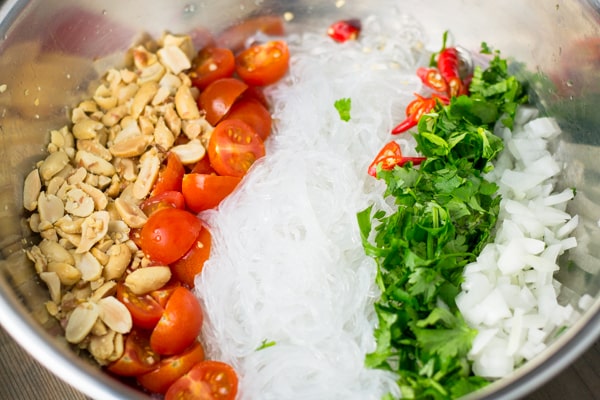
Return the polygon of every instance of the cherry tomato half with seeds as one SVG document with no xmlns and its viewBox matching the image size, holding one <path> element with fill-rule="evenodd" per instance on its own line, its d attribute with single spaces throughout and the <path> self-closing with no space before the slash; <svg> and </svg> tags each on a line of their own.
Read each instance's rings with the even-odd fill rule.
<svg viewBox="0 0 600 400">
<path fill-rule="evenodd" d="M 215 47 L 206 47 L 199 51 L 192 63 L 192 68 L 189 74 L 193 86 L 203 90 L 211 83 L 218 79 L 231 77 L 235 70 L 235 58 L 233 53 L 229 48 Z"/>
<path fill-rule="evenodd" d="M 119 283 L 116 290 L 117 299 L 126 306 L 130 313 L 133 321 L 134 326 L 145 329 L 153 329 L 162 316 L 164 309 L 150 294 L 142 295 L 136 295 L 123 283 Z"/>
<path fill-rule="evenodd" d="M 277 40 L 279 41 L 272 41 L 262 44 L 254 45 L 243 51 L 236 56 L 236 71 L 240 78 L 249 85 L 256 86 L 263 86 L 275 83 L 285 75 L 288 69 L 290 54 L 286 42 Z"/>
<path fill-rule="evenodd" d="M 157 353 L 163 355 L 174 355 L 180 353 L 193 344 L 200 332 L 203 321 L 203 313 L 199 302 L 193 293 L 187 288 L 180 286 L 175 289 L 169 298 L 162 316 L 153 331 L 150 337 L 150 346 Z"/>
<path fill-rule="evenodd" d="M 214 81 L 209 85 L 201 93 L 198 100 L 198 106 L 206 112 L 205 119 L 214 126 L 227 114 L 234 103 L 247 89 L 248 85 L 240 80 L 235 78 L 225 78 Z"/>
<path fill-rule="evenodd" d="M 238 388 L 238 378 L 234 369 L 227 364 L 219 361 L 206 360 L 195 365 L 189 372 L 179 379 L 170 387 L 165 396 L 165 400 L 188 400 L 199 399 L 222 400 L 234 400 L 237 394 Z"/>
<path fill-rule="evenodd" d="M 145 331 L 133 329 L 126 337 L 123 355 L 116 361 L 108 365 L 107 370 L 112 373 L 121 376 L 137 376 L 150 371 L 156 368 L 160 359 L 160 355 L 152 349 L 149 342 L 148 333 Z"/>
<path fill-rule="evenodd" d="M 227 176 L 222 176 L 207 174 L 201 174 L 191 173 L 185 175 L 183 179 L 182 192 L 188 208 L 192 211 L 198 213 L 204 210 L 214 208 L 235 189 L 241 180 L 239 177 Z"/>
<path fill-rule="evenodd" d="M 174 277 L 181 282 L 191 288 L 195 286 L 194 280 L 196 276 L 202 272 L 204 264 L 210 255 L 211 245 L 211 235 L 209 229 L 203 229 L 200 233 L 197 241 L 185 255 L 174 263 L 170 265 L 171 271 Z"/>
<path fill-rule="evenodd" d="M 205 354 L 203 347 L 199 342 L 195 342 L 192 346 L 180 354 L 165 358 L 160 361 L 157 368 L 147 373 L 138 376 L 137 381 L 145 388 L 153 392 L 164 394 L 173 383 L 189 371 L 196 364 L 204 360 Z"/>
<path fill-rule="evenodd" d="M 272 124 L 272 118 L 270 113 L 264 105 L 258 100 L 251 98 L 240 98 L 232 107 L 224 119 L 238 119 L 244 121 L 256 131 L 263 140 L 263 141 L 267 139 L 271 132 Z"/>
<path fill-rule="evenodd" d="M 202 222 L 193 214 L 185 210 L 174 208 L 164 208 L 153 213 L 148 219 L 140 231 L 140 243 L 142 251 L 152 260 L 160 263 L 169 264 L 182 257 L 191 247 L 195 242 L 202 228 Z"/>
<path fill-rule="evenodd" d="M 207 148 L 209 157 L 211 164 L 217 173 L 221 175 L 228 176 L 241 177 L 245 174 L 255 161 L 265 155 L 265 149 L 263 141 L 259 135 L 247 124 L 241 120 L 231 119 L 225 119 L 215 127 L 212 134 Z"/>
</svg>

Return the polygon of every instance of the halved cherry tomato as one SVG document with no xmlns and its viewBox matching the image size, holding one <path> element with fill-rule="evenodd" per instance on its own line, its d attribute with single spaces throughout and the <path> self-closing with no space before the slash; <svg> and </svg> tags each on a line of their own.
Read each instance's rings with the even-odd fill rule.
<svg viewBox="0 0 600 400">
<path fill-rule="evenodd" d="M 227 364 L 219 361 L 206 360 L 195 365 L 189 372 L 179 379 L 170 387 L 165 396 L 165 400 L 189 400 L 196 399 L 219 400 L 231 400 L 235 399 L 238 389 L 238 378 L 234 369 Z"/>
<path fill-rule="evenodd" d="M 258 100 L 251 98 L 241 98 L 235 103 L 234 103 L 229 112 L 225 117 L 225 119 L 238 119 L 244 121 L 254 129 L 260 136 L 265 141 L 270 134 L 272 125 L 272 118 L 270 113 L 264 105 Z"/>
<path fill-rule="evenodd" d="M 141 374 L 149 372 L 157 367 L 160 359 L 160 355 L 152 349 L 149 342 L 148 332 L 134 329 L 127 335 L 125 342 L 124 353 L 118 360 L 108 365 L 107 370 L 119 376 L 137 376 Z"/>
<path fill-rule="evenodd" d="M 164 311 L 163 307 L 149 294 L 143 295 L 136 295 L 123 283 L 119 283 L 117 286 L 117 299 L 123 303 L 129 311 L 133 321 L 133 325 L 140 328 L 149 329 L 153 329 L 160 319 Z"/>
<path fill-rule="evenodd" d="M 211 167 L 210 161 L 208 156 L 205 156 L 195 164 L 194 164 L 192 168 L 191 173 L 208 174 L 216 174 L 216 172 L 212 166 Z"/>
<path fill-rule="evenodd" d="M 178 279 L 171 279 L 169 282 L 159 289 L 153 291 L 149 293 L 152 298 L 164 309 L 170 297 L 176 288 L 182 286 Z"/>
<path fill-rule="evenodd" d="M 154 329 L 150 337 L 150 346 L 156 352 L 162 355 L 174 355 L 180 353 L 193 344 L 201 330 L 203 319 L 203 313 L 199 302 L 192 292 L 181 285 L 174 290 L 167 302 L 163 315 Z"/>
<path fill-rule="evenodd" d="M 143 201 L 140 206 L 142 210 L 148 217 L 157 211 L 164 208 L 172 208 L 185 209 L 185 199 L 183 195 L 180 191 L 167 191 L 157 195 L 153 196 Z"/>
<path fill-rule="evenodd" d="M 284 34 L 285 29 L 283 19 L 279 16 L 269 15 L 265 15 L 249 19 L 226 29 L 217 36 L 216 41 L 217 45 L 232 49 L 234 53 L 242 50 L 247 40 L 252 36 L 260 32 L 261 33 L 272 36 L 280 36 Z"/>
<path fill-rule="evenodd" d="M 191 247 L 195 243 L 199 233 L 202 228 L 202 222 L 193 214 L 185 210 L 174 208 L 164 208 L 153 213 L 148 219 L 142 228 L 140 234 L 140 246 L 143 251 L 151 260 L 166 264 L 170 264 L 183 256 Z"/>
<path fill-rule="evenodd" d="M 258 86 L 268 85 L 276 82 L 284 76 L 288 69 L 290 54 L 286 42 L 278 40 L 256 45 L 254 45 L 243 51 L 236 56 L 236 71 L 240 78 L 249 85 Z"/>
<path fill-rule="evenodd" d="M 189 74 L 193 86 L 203 91 L 209 84 L 218 79 L 231 77 L 235 70 L 235 58 L 233 53 L 229 48 L 215 47 L 206 47 L 199 51 L 192 63 L 192 68 Z"/>
<path fill-rule="evenodd" d="M 210 124 L 214 126 L 224 117 L 241 94 L 245 92 L 249 85 L 236 78 L 223 78 L 215 81 L 208 85 L 205 90 L 201 92 L 198 101 L 198 106 L 206 112 L 205 118 Z"/>
<path fill-rule="evenodd" d="M 328 36 L 338 42 L 342 43 L 351 40 L 356 40 L 360 34 L 362 27 L 362 22 L 358 19 L 350 19 L 344 20 L 337 21 L 330 25 L 327 31 Z"/>
<path fill-rule="evenodd" d="M 200 232 L 196 244 L 180 259 L 170 265 L 171 271 L 174 277 L 181 282 L 191 288 L 195 286 L 194 282 L 195 276 L 202 272 L 205 261 L 210 257 L 211 243 L 211 235 L 209 230 L 205 228 Z"/>
<path fill-rule="evenodd" d="M 204 350 L 201 344 L 196 341 L 193 345 L 180 354 L 165 358 L 161 360 L 157 368 L 150 372 L 137 376 L 137 381 L 145 388 L 153 392 L 164 394 L 173 383 L 189 371 L 196 364 L 204 360 L 205 356 Z"/>
<path fill-rule="evenodd" d="M 182 191 L 187 207 L 194 212 L 198 212 L 215 207 L 236 188 L 242 178 L 231 176 L 223 176 L 204 174 L 189 173 L 183 177 Z"/>
<path fill-rule="evenodd" d="M 217 125 L 213 131 L 208 146 L 208 153 L 211 164 L 217 173 L 221 175 L 241 177 L 245 174 L 254 162 L 265 155 L 265 149 L 263 141 L 260 137 L 249 125 L 242 121 L 234 119 L 226 119 Z"/>
<path fill-rule="evenodd" d="M 181 191 L 181 180 L 185 172 L 184 167 L 179 158 L 175 153 L 171 152 L 167 156 L 166 165 L 161 170 L 152 190 L 151 195 L 155 196 L 168 191 Z"/>
</svg>

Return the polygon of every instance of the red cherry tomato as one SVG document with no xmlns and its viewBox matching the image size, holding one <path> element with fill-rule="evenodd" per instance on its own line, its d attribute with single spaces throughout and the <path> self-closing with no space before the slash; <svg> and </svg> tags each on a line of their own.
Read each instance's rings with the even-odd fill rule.
<svg viewBox="0 0 600 400">
<path fill-rule="evenodd" d="M 185 209 L 185 199 L 183 195 L 180 191 L 167 191 L 157 195 L 153 196 L 143 201 L 140 206 L 142 210 L 148 217 L 157 211 L 164 208 L 172 208 Z"/>
<path fill-rule="evenodd" d="M 160 263 L 169 264 L 182 257 L 191 247 L 195 242 L 202 227 L 201 221 L 194 215 L 188 211 L 174 208 L 164 208 L 153 213 L 148 219 L 142 228 L 140 234 L 140 246 L 144 253 L 152 260 Z"/>
<path fill-rule="evenodd" d="M 162 316 L 164 310 L 162 306 L 156 302 L 152 296 L 148 294 L 140 296 L 133 293 L 127 286 L 120 282 L 117 286 L 117 299 L 124 304 L 131 314 L 134 326 L 145 329 L 153 329 Z"/>
<path fill-rule="evenodd" d="M 258 100 L 251 98 L 241 98 L 231 108 L 225 119 L 238 119 L 244 121 L 256 131 L 263 140 L 267 139 L 271 132 L 272 122 L 272 118 L 270 113 L 264 105 Z"/>
<path fill-rule="evenodd" d="M 184 284 L 191 288 L 195 286 L 194 282 L 195 276 L 201 273 L 205 262 L 210 257 L 211 243 L 211 235 L 208 229 L 203 229 L 200 233 L 196 243 L 185 255 L 170 266 L 173 276 Z"/>
<path fill-rule="evenodd" d="M 148 334 L 144 331 L 133 329 L 127 336 L 125 342 L 124 353 L 118 360 L 108 365 L 107 370 L 110 372 L 120 376 L 137 376 L 141 374 L 146 373 L 156 368 L 159 362 L 160 358 L 159 354 L 152 349 L 149 343 Z"/>
<path fill-rule="evenodd" d="M 165 396 L 165 400 L 189 400 L 196 399 L 219 400 L 234 400 L 237 394 L 238 388 L 238 378 L 234 369 L 227 364 L 217 361 L 206 360 L 195 365 L 189 372 L 179 379 L 170 387 Z"/>
<path fill-rule="evenodd" d="M 347 20 L 341 20 L 331 24 L 327 31 L 328 36 L 336 41 L 341 43 L 345 42 L 349 40 L 356 40 L 358 37 L 362 28 L 361 20 L 357 19 L 351 19 Z"/>
<path fill-rule="evenodd" d="M 212 167 L 210 164 L 209 156 L 205 156 L 192 167 L 191 173 L 206 174 L 216 174 L 216 172 Z"/>
<path fill-rule="evenodd" d="M 232 192 L 239 183 L 242 178 L 230 176 L 221 176 L 206 174 L 189 173 L 183 177 L 182 192 L 188 208 L 192 211 L 197 213 L 204 210 L 216 207 L 220 202 Z"/>
<path fill-rule="evenodd" d="M 200 95 L 198 101 L 199 107 L 206 112 L 205 118 L 213 126 L 217 124 L 227 113 L 233 104 L 248 87 L 247 84 L 235 78 L 224 78 L 215 81 L 208 85 L 204 91 Z"/>
<path fill-rule="evenodd" d="M 272 41 L 266 43 L 252 46 L 238 54 L 236 57 L 236 71 L 242 80 L 249 85 L 258 86 L 268 85 L 276 82 L 284 76 L 288 69 L 289 60 L 290 56 L 287 44 L 283 41 Z"/>
<path fill-rule="evenodd" d="M 192 346 L 180 354 L 165 358 L 161 360 L 157 368 L 147 373 L 138 376 L 137 381 L 145 388 L 153 392 L 164 394 L 173 383 L 189 371 L 196 364 L 204 360 L 205 356 L 204 350 L 202 346 L 199 342 L 195 342 Z"/>
<path fill-rule="evenodd" d="M 217 125 L 214 130 L 209 141 L 208 149 L 208 153 L 211 164 L 219 175 L 242 177 L 248 170 L 255 161 L 265 155 L 265 149 L 263 141 L 260 137 L 249 125 L 242 121 L 234 119 L 226 119 Z"/>
<path fill-rule="evenodd" d="M 153 291 L 149 295 L 164 309 L 170 297 L 176 288 L 181 286 L 181 284 L 177 279 L 172 279 L 161 288 Z"/>
<path fill-rule="evenodd" d="M 217 46 L 231 48 L 235 54 L 244 48 L 245 42 L 252 36 L 260 32 L 261 33 L 272 36 L 280 36 L 284 34 L 285 30 L 283 19 L 279 16 L 265 15 L 246 20 L 238 24 L 231 26 L 219 34 L 216 39 Z"/>
<path fill-rule="evenodd" d="M 168 191 L 181 191 L 181 180 L 185 172 L 184 167 L 179 158 L 176 154 L 172 152 L 168 154 L 166 164 L 161 170 L 152 190 L 151 195 L 154 196 L 161 194 Z"/>
<path fill-rule="evenodd" d="M 150 337 L 150 346 L 157 353 L 163 355 L 174 355 L 180 353 L 193 344 L 200 332 L 203 320 L 203 313 L 199 302 L 191 291 L 182 286 L 176 288 L 168 299 L 163 315 L 154 329 Z"/>
<path fill-rule="evenodd" d="M 235 58 L 233 53 L 229 48 L 213 47 L 206 47 L 199 51 L 192 63 L 192 68 L 189 74 L 193 86 L 197 87 L 198 89 L 203 90 L 211 83 L 218 79 L 231 77 L 235 70 Z"/>
</svg>

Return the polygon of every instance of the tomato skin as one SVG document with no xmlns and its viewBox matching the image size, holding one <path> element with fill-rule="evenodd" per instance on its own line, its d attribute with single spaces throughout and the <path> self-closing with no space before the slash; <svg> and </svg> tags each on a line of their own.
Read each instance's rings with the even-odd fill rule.
<svg viewBox="0 0 600 400">
<path fill-rule="evenodd" d="M 142 228 L 140 234 L 140 246 L 143 251 L 151 260 L 168 265 L 180 258 L 188 251 L 195 242 L 202 227 L 202 222 L 193 214 L 185 210 L 174 208 L 164 208 L 153 213 L 148 219 Z"/>
<path fill-rule="evenodd" d="M 161 194 L 168 191 L 181 191 L 181 180 L 185 172 L 184 167 L 179 158 L 175 153 L 171 152 L 167 155 L 166 165 L 161 170 L 152 190 L 151 195 L 154 196 Z"/>
<path fill-rule="evenodd" d="M 194 280 L 196 275 L 202 272 L 205 261 L 209 258 L 211 249 L 211 242 L 212 238 L 209 229 L 203 229 L 200 233 L 197 241 L 188 252 L 188 253 L 174 263 L 170 265 L 171 271 L 174 277 L 185 285 L 191 288 L 195 286 Z"/>
<path fill-rule="evenodd" d="M 235 102 L 247 89 L 248 85 L 240 80 L 235 78 L 223 78 L 215 81 L 208 85 L 204 91 L 202 91 L 198 99 L 198 106 L 206 112 L 205 118 L 211 125 L 215 126 L 227 113 Z"/>
<path fill-rule="evenodd" d="M 180 378 L 170 387 L 165 396 L 165 400 L 189 400 L 196 399 L 219 400 L 234 400 L 237 394 L 238 388 L 238 378 L 234 369 L 227 364 L 219 361 L 206 360 L 196 364 L 190 371 Z M 208 396 L 206 392 L 208 389 Z"/>
<path fill-rule="evenodd" d="M 161 317 L 164 311 L 163 307 L 158 303 L 157 303 L 153 297 L 148 294 L 141 296 L 135 294 L 122 282 L 117 285 L 117 299 L 123 303 L 129 311 L 132 317 L 133 325 L 139 328 L 148 329 L 153 329 Z"/>
<path fill-rule="evenodd" d="M 157 195 L 153 196 L 143 201 L 140 207 L 145 214 L 149 217 L 157 211 L 164 208 L 170 208 L 185 209 L 185 199 L 183 195 L 180 191 L 167 191 Z"/>
<path fill-rule="evenodd" d="M 280 16 L 268 15 L 264 15 L 242 21 L 241 23 L 231 26 L 219 34 L 216 39 L 217 46 L 230 48 L 235 53 L 242 50 L 247 39 L 259 32 L 272 36 L 282 36 L 285 32 L 284 20 Z"/>
<path fill-rule="evenodd" d="M 192 292 L 181 285 L 175 289 L 168 300 L 162 316 L 152 333 L 150 337 L 150 346 L 157 353 L 163 355 L 174 355 L 180 353 L 193 344 L 200 332 L 203 321 L 203 313 L 199 302 Z"/>
<path fill-rule="evenodd" d="M 209 156 L 205 156 L 195 164 L 192 168 L 191 173 L 206 174 L 216 174 L 216 173 L 210 164 Z"/>
<path fill-rule="evenodd" d="M 228 48 L 208 46 L 199 51 L 192 63 L 193 67 L 189 74 L 193 86 L 197 87 L 198 89 L 203 90 L 211 83 L 218 79 L 231 77 L 235 70 L 235 57 L 232 51 Z"/>
<path fill-rule="evenodd" d="M 258 100 L 251 98 L 241 98 L 231 108 L 229 112 L 225 117 L 227 119 L 238 119 L 244 121 L 256 131 L 263 140 L 263 141 L 267 139 L 271 132 L 272 124 L 272 118 L 270 113 L 264 105 Z"/>
<path fill-rule="evenodd" d="M 262 44 L 254 45 L 243 51 L 236 56 L 236 71 L 240 78 L 249 85 L 254 86 L 263 86 L 275 83 L 287 73 L 290 55 L 286 42 L 277 40 L 279 41 L 272 41 Z"/>
<path fill-rule="evenodd" d="M 172 279 L 161 288 L 153 291 L 148 294 L 162 307 L 163 311 L 167 304 L 168 300 L 176 288 L 182 286 L 178 279 Z"/>
<path fill-rule="evenodd" d="M 214 208 L 235 189 L 242 179 L 238 177 L 191 173 L 185 175 L 183 179 L 182 192 L 187 206 L 190 210 L 198 213 L 204 210 Z"/>
<path fill-rule="evenodd" d="M 126 336 L 124 354 L 116 361 L 107 366 L 107 370 L 112 373 L 121 376 L 137 376 L 155 369 L 159 362 L 160 358 L 159 354 L 152 349 L 149 343 L 148 332 L 134 329 Z"/>
<path fill-rule="evenodd" d="M 208 153 L 211 164 L 218 174 L 228 176 L 242 177 L 248 170 L 255 161 L 265 155 L 265 149 L 263 141 L 260 137 L 249 125 L 242 121 L 234 119 L 226 119 L 215 127 L 208 144 Z"/>
<path fill-rule="evenodd" d="M 201 344 L 196 341 L 190 348 L 186 349 L 183 353 L 162 359 L 157 368 L 147 373 L 137 376 L 137 381 L 145 388 L 153 392 L 164 394 L 174 382 L 189 371 L 196 364 L 204 360 L 205 356 L 204 350 Z"/>
</svg>

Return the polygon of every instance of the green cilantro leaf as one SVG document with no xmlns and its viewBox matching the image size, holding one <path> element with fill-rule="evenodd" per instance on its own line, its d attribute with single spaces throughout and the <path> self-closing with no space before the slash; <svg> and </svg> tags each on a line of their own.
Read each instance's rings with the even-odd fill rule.
<svg viewBox="0 0 600 400">
<path fill-rule="evenodd" d="M 350 112 L 351 110 L 351 98 L 342 98 L 335 101 L 334 106 L 338 112 L 341 120 L 348 122 L 351 118 Z"/>
</svg>

